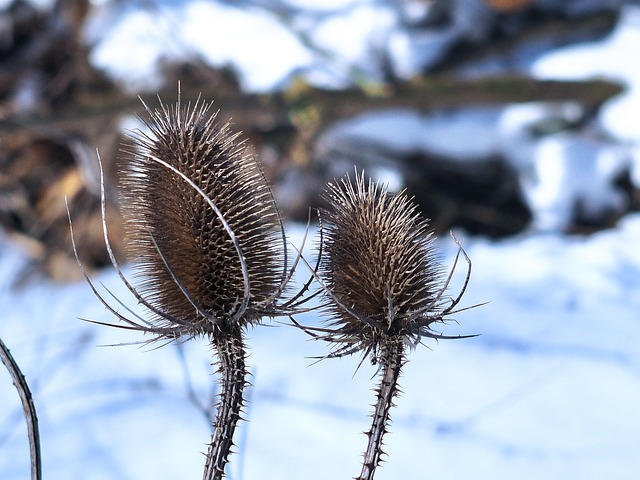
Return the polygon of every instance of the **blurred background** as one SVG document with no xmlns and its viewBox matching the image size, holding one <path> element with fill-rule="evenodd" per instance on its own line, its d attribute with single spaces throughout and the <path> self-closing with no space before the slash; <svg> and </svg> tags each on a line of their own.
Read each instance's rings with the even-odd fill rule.
<svg viewBox="0 0 640 480">
<path fill-rule="evenodd" d="M 124 131 L 138 126 L 134 117 L 142 111 L 139 95 L 151 106 L 157 105 L 156 94 L 169 104 L 176 100 L 179 81 L 184 100 L 211 100 L 243 133 L 268 172 L 285 217 L 295 221 L 306 221 L 309 207 L 317 207 L 324 184 L 359 165 L 397 190 L 408 187 L 439 234 L 457 226 L 475 234 L 498 238 L 534 229 L 586 234 L 614 226 L 623 215 L 638 208 L 636 168 L 638 128 L 632 117 L 607 118 L 600 109 L 630 100 L 634 85 L 632 51 L 624 51 L 628 29 L 621 26 L 639 21 L 632 1 L 433 1 L 425 0 L 312 2 L 308 1 L 32 1 L 2 1 L 0 21 L 0 225 L 50 277 L 65 280 L 79 272 L 69 262 L 69 239 L 63 196 L 69 198 L 86 264 L 101 267 L 107 261 L 100 241 L 96 150 L 109 174 L 110 191 L 115 184 L 114 166 Z M 592 61 L 555 62 L 549 53 L 614 37 L 620 37 L 618 51 Z M 117 195 L 109 194 L 110 219 L 117 229 Z"/>
<path fill-rule="evenodd" d="M 174 347 L 156 364 L 152 353 L 133 348 L 99 349 L 102 357 L 77 363 L 98 345 L 140 340 L 76 320 L 76 316 L 110 320 L 81 278 L 72 250 L 64 199 L 68 199 L 81 259 L 86 267 L 118 293 L 102 238 L 97 151 L 105 167 L 108 221 L 115 253 L 122 254 L 116 167 L 123 135 L 141 126 L 142 100 L 151 107 L 177 101 L 179 83 L 183 103 L 202 97 L 240 130 L 265 169 L 293 238 L 300 239 L 311 207 L 321 207 L 324 185 L 359 166 L 397 192 L 406 187 L 443 241 L 443 261 L 456 254 L 447 234 L 452 230 L 464 239 L 479 274 L 469 304 L 490 300 L 492 305 L 465 314 L 471 323 L 447 333 L 482 333 L 481 350 L 493 360 L 509 351 L 506 363 L 521 366 L 523 371 L 497 374 L 494 389 L 477 385 L 465 395 L 475 400 L 492 391 L 483 408 L 458 415 L 468 420 L 539 389 L 567 358 L 586 362 L 572 378 L 585 378 L 567 398 L 553 389 L 543 404 L 502 419 L 519 429 L 464 450 L 479 434 L 457 438 L 461 423 L 441 423 L 432 409 L 425 424 L 419 397 L 405 400 L 416 409 L 398 422 L 418 436 L 409 438 L 422 449 L 426 436 L 441 446 L 442 435 L 489 469 L 483 472 L 431 462 L 441 478 L 519 478 L 593 478 L 632 478 L 639 461 L 629 464 L 640 423 L 631 405 L 640 401 L 636 336 L 640 261 L 636 253 L 640 200 L 640 2 L 617 0 L 184 0 L 1 0 L 0 9 L 0 337 L 15 350 L 45 409 L 45 449 L 50 478 L 152 478 L 187 478 L 185 471 L 161 463 L 148 467 L 159 451 L 134 468 L 126 453 L 114 453 L 123 438 L 102 439 L 104 424 L 88 434 L 82 422 L 103 422 L 134 397 L 135 412 L 150 404 L 138 396 L 163 393 L 162 415 L 187 415 L 197 431 L 159 428 L 151 417 L 139 430 L 180 431 L 196 448 L 186 448 L 197 473 L 207 438 L 207 405 L 215 391 L 205 345 L 193 353 L 187 346 Z M 260 400 L 332 419 L 353 419 L 354 455 L 334 463 L 341 479 L 354 472 L 366 422 L 368 374 L 359 375 L 362 388 L 340 406 L 332 405 L 334 366 L 316 368 L 329 374 L 322 388 L 294 378 L 307 378 L 315 370 L 304 367 L 307 344 L 286 351 L 300 361 L 299 377 L 276 372 L 279 360 L 260 350 L 262 333 L 256 333 L 256 359 L 267 358 L 277 366 L 265 368 L 265 391 L 256 377 L 255 408 L 260 410 Z M 589 408 L 578 416 L 574 432 L 548 452 L 541 445 L 558 434 L 547 412 L 573 412 L 593 381 L 593 359 L 603 359 L 631 376 L 618 379 L 598 405 L 627 400 L 595 423 Z M 26 478 L 28 461 L 17 397 L 8 377 L 0 377 L 0 479 Z M 428 470 L 404 450 L 401 471 L 392 454 L 379 478 L 428 478 Z M 352 452 L 329 431 L 325 440 L 296 453 L 300 465 L 312 465 L 320 448 Z M 476 358 L 438 344 L 427 358 L 440 357 L 443 370 L 453 356 L 478 368 Z M 256 433 L 261 449 L 245 478 L 266 470 L 260 459 L 286 458 L 267 451 L 268 435 Z M 262 478 L 316 478 L 297 465 Z M 601 432 L 603 423 L 614 438 L 569 448 Z M 79 421 L 75 405 L 88 403 L 96 405 Z M 462 397 L 441 370 L 442 388 Z M 356 360 L 340 372 L 349 384 Z M 65 458 L 88 460 L 69 471 Z M 305 337 L 296 331 L 285 334 L 293 345 Z M 614 317 L 623 324 L 602 326 L 603 317 Z M 283 411 L 279 429 L 296 417 Z M 339 478 L 330 471 L 319 469 L 318 478 Z M 524 448 L 514 438 L 537 439 Z M 533 351 L 552 355 L 536 363 Z M 570 329 L 555 336 L 566 317 Z M 310 431 L 319 431 L 317 418 L 308 422 Z M 593 452 L 606 451 L 595 467 Z"/>
</svg>

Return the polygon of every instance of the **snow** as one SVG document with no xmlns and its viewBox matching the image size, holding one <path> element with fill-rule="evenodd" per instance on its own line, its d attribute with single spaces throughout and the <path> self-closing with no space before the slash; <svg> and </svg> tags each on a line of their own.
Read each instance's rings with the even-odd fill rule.
<svg viewBox="0 0 640 480">
<path fill-rule="evenodd" d="M 628 206 L 628 201 L 615 184 L 615 179 L 620 178 L 625 169 L 630 168 L 630 160 L 626 150 L 620 147 L 587 139 L 571 134 L 558 134 L 540 142 L 536 145 L 533 157 L 538 181 L 528 186 L 525 191 L 530 204 L 535 206 L 535 222 L 533 227 L 540 230 L 560 230 L 569 224 L 577 204 L 587 218 L 598 219 L 605 218 L 608 213 L 624 211 Z"/>
<path fill-rule="evenodd" d="M 414 110 L 389 110 L 364 114 L 341 122 L 320 139 L 323 149 L 345 140 L 359 139 L 384 145 L 397 153 L 411 153 L 417 151 L 436 153 L 463 161 L 470 161 L 496 153 L 500 148 L 501 137 L 496 125 L 503 108 L 482 107 L 424 115 Z"/>
<path fill-rule="evenodd" d="M 582 238 L 553 234 L 524 236 L 498 242 L 461 236 L 473 263 L 472 281 L 463 304 L 491 303 L 457 315 L 458 323 L 443 327 L 446 334 L 482 334 L 472 339 L 432 342 L 411 352 L 401 383 L 404 393 L 398 400 L 387 442 L 388 461 L 376 476 L 381 479 L 434 477 L 446 479 L 467 478 L 599 478 L 632 479 L 640 467 L 635 445 L 640 419 L 635 413 L 640 397 L 637 308 L 640 304 L 640 251 L 631 247 L 640 235 L 640 214 L 627 217 L 617 229 Z M 201 408 L 188 399 L 191 388 L 202 406 L 210 404 L 214 391 L 210 349 L 202 339 L 180 346 L 103 346 L 143 340 L 141 335 L 79 321 L 76 316 L 102 321 L 113 321 L 84 283 L 61 286 L 44 283 L 17 293 L 2 285 L 3 321 L 0 334 L 12 350 L 32 386 L 40 418 L 46 478 L 97 478 L 101 479 L 188 478 L 200 476 L 210 426 Z M 246 423 L 241 426 L 242 453 L 232 458 L 231 479 L 242 465 L 244 478 L 312 479 L 339 478 L 355 474 L 365 441 L 375 369 L 366 363 L 356 372 L 358 357 L 314 363 L 310 358 L 326 353 L 326 348 L 292 327 L 269 322 L 249 332 L 253 378 Z M 28 470 L 26 441 L 19 400 L 6 375 L 0 375 L 1 430 L 0 471 L 4 480 L 23 478 Z M 3 239 L 2 278 L 9 278 L 19 252 Z M 113 272 L 105 271 L 96 277 L 121 298 L 126 292 Z M 437 241 L 446 265 L 451 265 L 457 247 L 448 236 Z M 303 226 L 289 225 L 291 241 L 299 244 Z M 306 314 L 299 320 L 317 325 L 316 315 Z M 462 280 L 462 269 L 454 278 L 457 287 Z"/>
<path fill-rule="evenodd" d="M 308 34 L 314 46 L 324 52 L 328 63 L 335 65 L 337 71 L 356 77 L 360 76 L 362 81 L 366 79 L 370 82 L 374 79 L 380 80 L 381 64 L 386 47 L 388 34 L 397 25 L 397 14 L 389 8 L 382 8 L 378 5 L 372 4 L 357 5 L 344 14 L 331 16 L 324 21 Z M 347 42 L 337 40 L 349 38 Z"/>
<path fill-rule="evenodd" d="M 581 113 L 575 104 L 533 104 L 443 112 L 428 116 L 406 111 L 360 117 L 342 125 L 340 134 L 372 133 L 397 149 L 428 148 L 459 156 L 500 151 L 517 168 L 536 215 L 535 228 L 518 237 L 497 241 L 456 232 L 473 262 L 473 274 L 463 305 L 491 302 L 456 315 L 458 322 L 443 327 L 444 334 L 482 334 L 477 338 L 426 343 L 411 353 L 400 382 L 404 393 L 398 400 L 386 448 L 389 457 L 375 477 L 380 480 L 435 478 L 444 479 L 635 479 L 640 471 L 637 440 L 640 429 L 640 353 L 638 349 L 640 296 L 640 214 L 628 214 L 615 228 L 584 237 L 562 235 L 568 207 L 578 198 L 590 209 L 616 208 L 621 200 L 610 179 L 630 164 L 639 182 L 638 64 L 628 59 L 640 41 L 640 8 L 625 6 L 619 26 L 608 38 L 591 44 L 564 48 L 536 60 L 531 69 L 539 78 L 586 78 L 599 76 L 624 80 L 628 90 L 608 103 L 599 115 L 600 124 L 613 138 L 591 137 L 585 132 L 532 137 L 527 129 L 540 119 L 556 116 L 570 119 Z M 207 415 L 217 392 L 210 348 L 202 338 L 179 345 L 120 345 L 146 340 L 140 334 L 78 320 L 115 321 L 82 282 L 60 286 L 45 280 L 21 289 L 12 285 L 28 259 L 0 233 L 0 337 L 9 346 L 33 390 L 41 428 L 45 478 L 106 480 L 200 478 L 211 427 Z M 293 327 L 268 322 L 248 332 L 253 376 L 246 416 L 237 435 L 240 453 L 232 457 L 229 479 L 308 479 L 347 478 L 357 473 L 371 411 L 374 367 L 365 362 L 356 373 L 359 357 L 311 363 L 328 350 Z M 294 69 L 317 61 L 276 19 L 257 12 L 200 2 L 185 2 L 179 9 L 170 1 L 157 10 L 128 8 L 102 17 L 112 26 L 111 35 L 101 36 L 91 58 L 134 88 L 145 87 L 158 69 L 157 61 L 189 46 L 213 64 L 233 64 L 249 89 L 277 88 Z M 8 375 L 0 368 L 0 479 L 15 480 L 29 477 L 28 446 L 20 402 Z M 268 30 L 278 48 L 255 44 L 256 50 L 229 41 L 221 51 L 217 42 L 239 25 Z M 130 305 L 135 304 L 113 271 L 106 270 L 93 276 Z M 447 236 L 437 242 L 446 266 L 452 265 L 457 245 Z M 177 51 L 160 36 L 177 20 L 185 23 L 174 38 Z M 303 226 L 290 223 L 287 227 L 293 245 L 300 245 Z M 352 44 L 344 57 L 356 61 L 366 42 Z M 187 20 L 216 26 L 204 32 L 186 25 Z M 313 326 L 321 321 L 313 312 L 297 319 Z M 460 287 L 464 272 L 455 275 L 452 291 Z M 335 1 L 321 8 L 342 8 L 347 2 Z M 260 61 L 249 60 L 249 51 L 259 51 Z M 335 18 L 333 32 L 346 31 Z"/>
<path fill-rule="evenodd" d="M 112 4 L 103 7 L 103 16 L 94 17 L 87 23 L 86 35 L 90 43 L 98 42 L 102 31 L 108 30 L 110 35 L 91 49 L 90 60 L 97 68 L 105 68 L 112 77 L 127 89 L 133 92 L 143 89 L 157 89 L 162 85 L 161 64 L 162 59 L 168 60 L 177 56 L 176 45 L 171 42 L 173 28 L 172 13 L 165 10 L 141 10 L 130 8 L 119 11 L 112 11 Z"/>
<path fill-rule="evenodd" d="M 126 13 L 106 12 L 89 23 L 86 33 L 87 39 L 95 45 L 91 53 L 91 60 L 98 68 L 102 68 L 131 91 L 157 89 L 162 82 L 162 61 L 199 58 L 214 67 L 231 66 L 241 78 L 243 87 L 251 91 L 265 91 L 281 88 L 293 69 L 311 65 L 313 56 L 276 17 L 266 15 L 264 11 L 203 1 L 191 1 L 160 6 L 152 9 L 130 7 Z M 97 34 L 106 30 L 109 34 Z"/>
<path fill-rule="evenodd" d="M 452 29 L 446 29 L 429 31 L 409 32 L 402 28 L 392 31 L 389 37 L 389 51 L 391 55 L 393 70 L 400 78 L 409 79 L 415 76 L 425 67 L 436 64 L 444 58 L 447 52 L 459 38 L 459 32 Z"/>
<path fill-rule="evenodd" d="M 573 102 L 555 103 L 532 103 L 492 107 L 475 107 L 425 114 L 411 110 L 392 110 L 364 114 L 338 123 L 318 141 L 318 151 L 338 153 L 353 148 L 353 140 L 363 144 L 381 145 L 401 155 L 423 152 L 428 155 L 444 156 L 452 161 L 467 162 L 479 161 L 496 156 L 502 157 L 517 171 L 522 191 L 534 217 L 531 229 L 538 231 L 561 231 L 571 224 L 577 207 L 586 218 L 599 221 L 608 214 L 624 211 L 628 206 L 628 201 L 615 182 L 626 170 L 637 171 L 636 154 L 631 146 L 589 134 L 560 132 L 539 138 L 529 133 L 532 127 L 544 120 L 561 119 L 570 123 L 583 114 L 581 108 Z M 368 159 L 373 163 L 373 153 Z"/>
<path fill-rule="evenodd" d="M 619 139 L 637 143 L 640 139 L 640 124 L 637 120 L 640 107 L 640 64 L 633 59 L 640 44 L 640 9 L 636 6 L 627 6 L 622 9 L 621 18 L 613 32 L 605 40 L 592 44 L 583 44 L 560 49 L 547 55 L 535 62 L 531 69 L 533 74 L 539 78 L 550 79 L 566 79 L 607 78 L 623 82 L 627 87 L 626 92 L 607 102 L 600 114 L 602 129 Z"/>
<path fill-rule="evenodd" d="M 185 7 L 184 16 L 179 22 L 184 25 L 181 35 L 184 40 L 193 51 L 198 51 L 209 65 L 217 66 L 232 65 L 241 78 L 243 87 L 251 91 L 263 91 L 285 86 L 282 82 L 286 79 L 292 70 L 292 65 L 300 68 L 311 65 L 313 56 L 288 29 L 275 18 L 268 16 L 262 11 L 253 11 L 247 8 L 236 8 L 209 2 L 189 2 Z"/>
</svg>

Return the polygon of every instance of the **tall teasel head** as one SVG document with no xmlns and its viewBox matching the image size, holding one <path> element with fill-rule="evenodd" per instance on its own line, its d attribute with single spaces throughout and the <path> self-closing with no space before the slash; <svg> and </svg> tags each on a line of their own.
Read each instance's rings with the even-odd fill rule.
<svg viewBox="0 0 640 480">
<path fill-rule="evenodd" d="M 287 302 L 281 299 L 300 255 L 290 270 L 287 264 L 286 243 L 283 225 L 269 186 L 257 162 L 230 131 L 229 126 L 218 121 L 209 104 L 198 102 L 182 106 L 179 99 L 175 106 L 160 105 L 155 111 L 147 107 L 146 131 L 137 131 L 131 134 L 120 170 L 123 215 L 127 237 L 126 245 L 135 262 L 134 269 L 139 281 L 137 286 L 131 285 L 113 255 L 104 218 L 105 207 L 104 184 L 102 189 L 103 227 L 106 245 L 113 265 L 128 289 L 151 314 L 150 318 L 141 317 L 116 299 L 129 313 L 129 317 L 121 313 L 103 297 L 85 273 L 91 288 L 108 310 L 123 322 L 120 326 L 153 334 L 155 339 L 172 339 L 202 335 L 209 337 L 217 356 L 221 385 L 217 413 L 203 479 L 223 479 L 237 423 L 241 417 L 247 373 L 243 328 L 258 322 L 264 316 L 290 315 L 306 301 L 303 297 L 311 280 Z"/>
<path fill-rule="evenodd" d="M 137 260 L 135 268 L 141 281 L 139 292 L 154 309 L 159 328 L 173 327 L 176 333 L 196 334 L 211 333 L 239 322 L 256 322 L 261 316 L 276 314 L 276 305 L 287 279 L 285 263 L 286 249 L 280 217 L 269 186 L 257 162 L 237 140 L 238 135 L 230 133 L 228 124 L 221 124 L 211 110 L 211 104 L 203 103 L 182 107 L 179 102 L 174 106 L 161 105 L 159 110 L 149 110 L 148 133 L 137 132 L 126 149 L 127 157 L 121 169 L 122 207 L 129 253 Z"/>
<path fill-rule="evenodd" d="M 295 264 L 289 271 L 284 228 L 272 192 L 258 162 L 231 131 L 229 124 L 220 122 L 210 103 L 198 101 L 183 106 L 179 97 L 176 105 L 164 105 L 154 110 L 144 104 L 148 117 L 142 120 L 147 129 L 131 132 L 119 165 L 121 208 L 125 220 L 126 248 L 134 263 L 134 272 L 140 282 L 135 286 L 126 278 L 112 251 L 106 224 L 104 182 L 101 181 L 104 237 L 111 261 L 126 286 L 151 315 L 146 319 L 125 307 L 132 317 L 122 314 L 103 297 L 85 273 L 91 288 L 108 310 L 125 323 L 124 327 L 152 333 L 157 338 L 174 339 L 182 336 L 219 335 L 257 322 L 264 316 L 288 315 L 294 311 L 302 291 L 287 302 L 281 300 Z"/>
<path fill-rule="evenodd" d="M 400 371 L 406 360 L 406 348 L 417 346 L 423 337 L 449 338 L 432 331 L 434 322 L 444 322 L 462 298 L 470 276 L 470 261 L 461 247 L 450 275 L 445 276 L 434 250 L 432 233 L 427 222 L 404 192 L 392 196 L 381 184 L 365 180 L 364 172 L 356 172 L 354 182 L 348 175 L 338 183 L 329 184 L 325 197 L 328 207 L 321 211 L 321 259 L 317 276 L 327 299 L 327 307 L 330 319 L 326 328 L 301 327 L 316 338 L 330 342 L 334 348 L 327 357 L 338 357 L 359 352 L 381 366 L 381 379 L 378 387 L 372 426 L 368 433 L 369 441 L 358 480 L 371 480 L 382 456 L 382 439 L 387 430 L 393 399 L 397 394 Z M 465 283 L 456 298 L 447 297 L 446 291 L 461 252 L 469 264 Z"/>
</svg>

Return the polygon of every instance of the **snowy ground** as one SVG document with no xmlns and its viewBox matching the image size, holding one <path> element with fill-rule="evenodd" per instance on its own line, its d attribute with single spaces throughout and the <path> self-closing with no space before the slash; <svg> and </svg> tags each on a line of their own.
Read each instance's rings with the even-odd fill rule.
<svg viewBox="0 0 640 480">
<path fill-rule="evenodd" d="M 640 236 L 640 216 L 629 216 L 617 230 L 572 240 L 556 234 L 523 237 L 495 243 L 464 237 L 465 246 L 474 263 L 474 273 L 465 304 L 492 302 L 457 316 L 460 324 L 444 327 L 449 334 L 481 333 L 480 338 L 425 343 L 432 349 L 420 348 L 412 353 L 401 383 L 405 393 L 398 401 L 391 433 L 387 439 L 389 460 L 378 474 L 381 479 L 408 478 L 633 479 L 640 470 L 637 441 L 640 430 L 640 354 L 636 346 L 640 331 L 640 251 L 632 246 Z M 199 478 L 210 427 L 201 408 L 190 400 L 190 388 L 202 405 L 210 402 L 212 382 L 209 347 L 200 341 L 161 348 L 101 345 L 140 340 L 141 336 L 81 322 L 75 316 L 107 321 L 111 319 L 83 284 L 56 286 L 44 284 L 16 293 L 3 284 L 0 291 L 3 312 L 2 337 L 16 356 L 33 388 L 42 427 L 45 479 L 160 479 Z M 252 380 L 248 418 L 238 436 L 242 453 L 233 459 L 230 478 L 309 479 L 345 478 L 356 473 L 369 419 L 373 367 L 366 364 L 353 376 L 358 359 L 331 360 L 311 366 L 308 357 L 325 353 L 323 345 L 310 342 L 295 328 L 261 326 L 250 333 Z M 19 402 L 6 374 L 1 374 L 0 469 L 3 479 L 23 479 L 28 471 L 26 435 Z M 9 278 L 19 254 L 3 241 L 0 265 L 3 280 Z M 456 250 L 450 238 L 438 242 L 449 265 Z M 115 274 L 105 273 L 98 279 L 124 296 Z M 302 227 L 294 226 L 293 241 L 297 241 Z"/>
<path fill-rule="evenodd" d="M 531 72 L 545 78 L 584 78 L 595 75 L 624 79 L 630 90 L 603 108 L 599 127 L 624 150 L 626 160 L 597 155 L 613 146 L 596 142 L 591 164 L 572 165 L 572 141 L 585 148 L 585 138 L 550 137 L 531 146 L 527 160 L 513 156 L 519 167 L 536 173 L 528 191 L 538 216 L 531 232 L 515 238 L 495 242 L 457 232 L 475 266 L 465 305 L 489 301 L 487 305 L 462 313 L 443 332 L 454 335 L 480 333 L 479 338 L 428 343 L 411 354 L 401 382 L 405 394 L 398 400 L 387 442 L 388 461 L 378 473 L 378 479 L 636 479 L 640 473 L 640 415 L 636 414 L 640 399 L 640 249 L 640 214 L 628 215 L 616 228 L 587 237 L 560 234 L 569 191 L 607 203 L 617 201 L 604 178 L 625 162 L 638 163 L 639 127 L 629 112 L 638 112 L 639 67 L 626 56 L 640 45 L 640 9 L 628 7 L 617 30 L 601 42 L 564 49 L 532 62 Z M 44 281 L 20 291 L 10 288 L 14 275 L 25 261 L 18 249 L 0 235 L 0 336 L 13 352 L 33 390 L 41 426 L 45 478 L 51 480 L 120 480 L 200 478 L 210 429 L 204 406 L 211 404 L 215 386 L 210 349 L 202 340 L 155 349 L 148 346 L 102 346 L 140 341 L 142 336 L 79 321 L 77 317 L 112 321 L 84 283 L 61 286 Z M 369 421 L 374 369 L 367 363 L 354 375 L 359 358 L 312 363 L 309 357 L 325 354 L 324 345 L 308 341 L 303 333 L 287 326 L 263 326 L 250 331 L 252 382 L 247 418 L 237 435 L 240 453 L 232 459 L 230 479 L 345 479 L 356 475 Z M 28 444 L 19 400 L 7 374 L 0 368 L 0 479 L 13 480 L 28 478 Z M 457 248 L 449 237 L 438 240 L 445 265 L 451 265 Z M 107 270 L 97 277 L 117 295 L 126 294 L 114 273 Z M 279 82 L 246 70 L 246 86 L 257 88 Z M 508 132 L 518 121 L 507 122 L 514 109 L 494 117 L 497 132 Z M 198 17 L 215 7 L 193 1 L 180 15 Z M 342 25 L 334 19 L 333 28 L 318 29 L 317 39 L 332 38 Z M 387 25 L 389 11 L 370 16 L 370 25 Z M 302 226 L 289 225 L 292 243 L 299 244 Z M 497 143 L 506 151 L 522 152 L 517 143 Z M 311 314 L 299 320 L 313 324 L 319 321 Z"/>
</svg>

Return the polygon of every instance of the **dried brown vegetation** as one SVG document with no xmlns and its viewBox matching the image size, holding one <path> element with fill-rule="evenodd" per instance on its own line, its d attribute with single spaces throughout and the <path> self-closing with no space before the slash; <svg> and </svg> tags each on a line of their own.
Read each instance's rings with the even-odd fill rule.
<svg viewBox="0 0 640 480">
<path fill-rule="evenodd" d="M 435 255 L 432 243 L 433 236 L 428 224 L 404 192 L 392 197 L 380 184 L 365 180 L 364 173 L 356 173 L 355 182 L 348 176 L 338 184 L 330 184 L 326 197 L 328 208 L 320 212 L 324 226 L 321 230 L 322 257 L 317 277 L 326 296 L 330 318 L 327 328 L 301 327 L 310 334 L 333 345 L 333 350 L 326 358 L 360 353 L 380 367 L 380 382 L 377 389 L 372 423 L 359 480 L 372 480 L 383 455 L 382 444 L 390 419 L 390 412 L 399 389 L 398 384 L 401 369 L 406 360 L 407 347 L 414 348 L 424 337 L 439 338 L 464 338 L 444 336 L 432 330 L 433 323 L 446 321 L 460 301 L 469 281 L 471 264 L 461 247 L 456 262 L 462 253 L 469 265 L 463 288 L 454 299 L 445 294 L 456 266 L 446 278 Z"/>
<path fill-rule="evenodd" d="M 146 131 L 132 132 L 120 166 L 122 207 L 126 236 L 125 244 L 133 262 L 138 281 L 136 287 L 125 277 L 111 249 L 106 219 L 103 223 L 104 236 L 113 265 L 127 287 L 148 312 L 146 318 L 125 307 L 131 316 L 124 316 L 106 300 L 85 274 L 93 290 L 103 303 L 121 322 L 115 326 L 151 333 L 153 340 L 171 340 L 202 336 L 208 337 L 216 353 L 221 381 L 221 389 L 213 435 L 206 464 L 204 479 L 222 479 L 233 443 L 233 435 L 243 407 L 243 391 L 246 385 L 246 350 L 243 338 L 244 328 L 259 322 L 265 316 L 289 315 L 297 310 L 303 290 L 285 302 L 282 297 L 295 265 L 289 271 L 283 226 L 269 186 L 257 162 L 231 132 L 228 124 L 218 122 L 211 105 L 200 101 L 182 106 L 179 98 L 175 106 L 160 105 L 155 111 L 147 107 Z M 105 204 L 103 187 L 103 214 Z"/>
<path fill-rule="evenodd" d="M 276 303 L 286 282 L 287 272 L 283 269 L 285 250 L 282 226 L 270 189 L 255 159 L 237 142 L 238 136 L 230 133 L 228 125 L 218 123 L 209 103 L 181 108 L 179 104 L 174 107 L 161 106 L 161 110 L 149 111 L 148 133 L 137 132 L 126 152 L 121 171 L 122 208 L 127 236 L 127 246 L 141 280 L 140 291 L 159 310 L 158 326 L 163 334 L 173 332 L 177 335 L 222 334 L 276 312 Z"/>
</svg>

